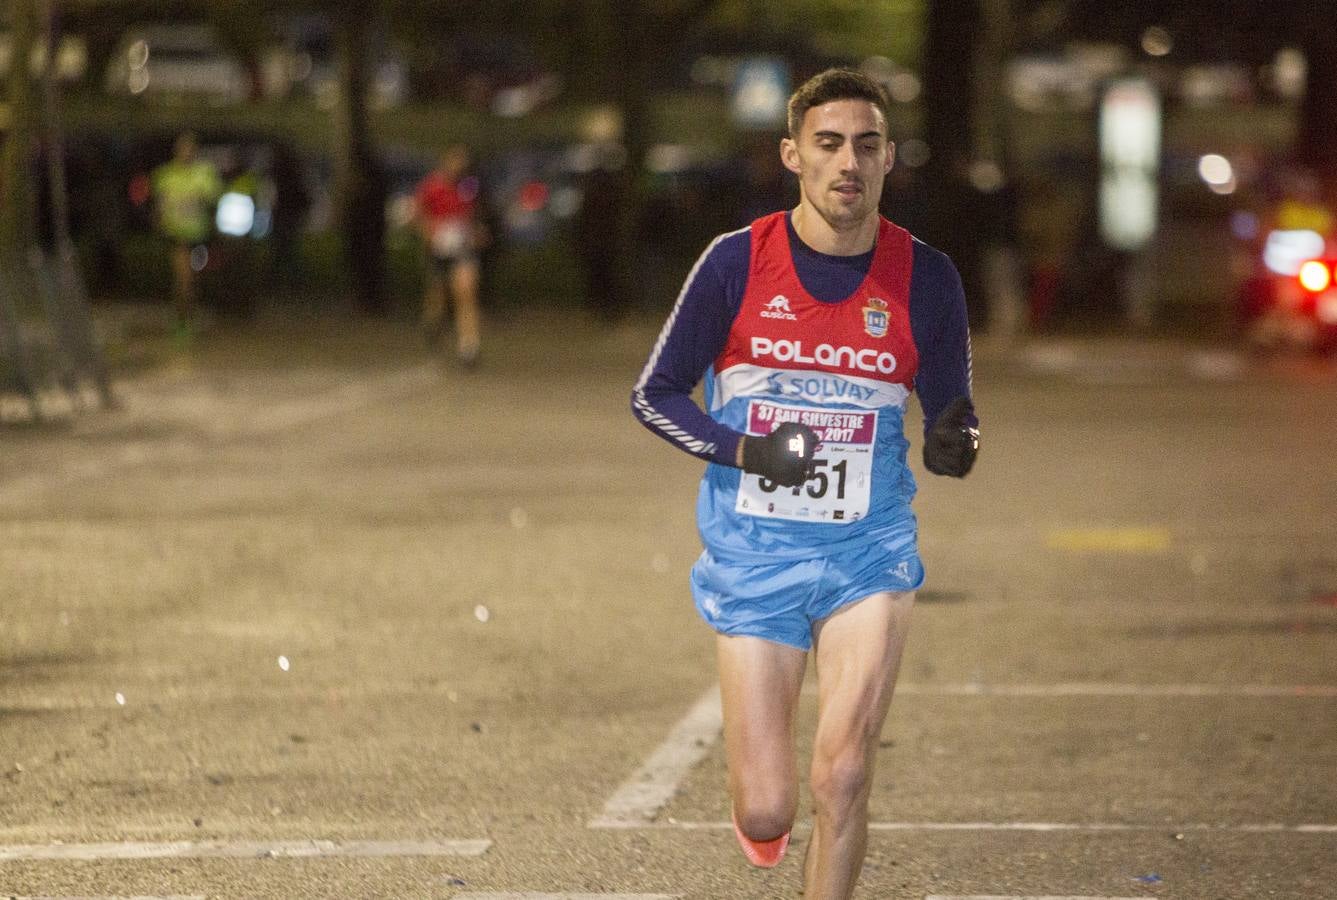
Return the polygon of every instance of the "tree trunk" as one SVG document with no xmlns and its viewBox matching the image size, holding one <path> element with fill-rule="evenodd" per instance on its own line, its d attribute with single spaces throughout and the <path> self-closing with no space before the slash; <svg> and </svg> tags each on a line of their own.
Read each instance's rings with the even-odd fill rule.
<svg viewBox="0 0 1337 900">
<path fill-rule="evenodd" d="M 622 201 L 612 239 L 614 243 L 613 294 L 617 307 L 603 312 L 610 319 L 616 319 L 636 308 L 642 299 L 643 274 L 635 263 L 642 257 L 638 251 L 638 239 L 645 203 L 644 191 L 646 158 L 650 143 L 650 103 L 649 76 L 645 62 L 648 54 L 644 4 L 641 0 L 623 0 L 618 9 L 625 17 L 617 36 L 617 99 L 622 112 L 623 142 L 626 153 L 626 163 L 621 171 L 619 195 Z"/>
<path fill-rule="evenodd" d="M 37 39 L 37 10 L 35 0 L 16 0 L 11 4 L 10 23 L 12 50 L 8 97 L 10 112 L 9 125 L 0 162 L 0 253 L 5 271 L 13 273 L 35 240 L 35 203 L 31 165 L 38 123 L 37 96 L 29 68 L 29 61 Z"/>
<path fill-rule="evenodd" d="M 1027 322 L 1017 221 L 1018 186 L 1013 179 L 1013 172 L 1007 96 L 1005 90 L 1006 62 L 1012 56 L 1015 3 L 1011 0 L 979 0 L 982 19 L 978 51 L 974 62 L 975 92 L 973 115 L 973 144 L 976 159 L 986 161 L 996 167 L 996 183 L 989 185 L 981 207 L 985 235 L 980 262 L 986 309 L 977 311 L 977 321 L 982 320 L 987 312 L 989 330 L 996 336 L 1009 340 L 1025 331 Z"/>
<path fill-rule="evenodd" d="M 352 277 L 355 299 L 365 313 L 382 316 L 388 309 L 385 287 L 385 180 L 371 145 L 368 124 L 367 102 L 369 25 L 366 12 L 359 4 L 348 2 L 341 5 L 335 18 L 335 45 L 338 69 L 339 93 L 334 115 L 334 202 L 345 262 Z"/>
<path fill-rule="evenodd" d="M 13 41 L 8 96 L 10 112 L 9 126 L 0 157 L 0 357 L 11 371 L 14 385 L 26 396 L 32 418 L 39 421 L 42 417 L 35 371 L 22 337 L 22 307 L 37 291 L 27 255 L 35 240 L 35 200 L 32 188 L 32 153 L 38 120 L 37 99 L 28 64 L 36 38 L 36 7 L 33 0 L 17 0 L 12 4 L 9 24 Z"/>
<path fill-rule="evenodd" d="M 1303 48 L 1307 63 L 1305 92 L 1300 111 L 1300 120 L 1296 138 L 1295 155 L 1297 159 L 1321 172 L 1332 172 L 1337 166 L 1337 104 L 1337 11 L 1329 5 L 1323 5 L 1324 13 L 1310 13 L 1313 20 L 1305 30 Z"/>
<path fill-rule="evenodd" d="M 56 49 L 59 43 L 59 30 L 56 19 L 55 0 L 37 0 L 41 13 L 45 62 L 41 77 L 43 109 L 42 128 L 46 152 L 54 251 L 46 262 L 55 275 L 50 280 L 53 290 L 49 311 L 58 341 L 71 366 L 72 392 L 78 402 L 78 382 L 83 376 L 92 380 L 104 409 L 117 405 L 111 386 L 110 374 L 96 340 L 87 290 L 79 266 L 69 224 L 69 207 L 58 89 L 56 74 Z"/>
<path fill-rule="evenodd" d="M 924 171 L 930 200 L 925 239 L 951 257 L 961 275 L 973 325 L 987 320 L 987 303 L 980 276 L 980 245 L 983 237 L 968 176 L 976 134 L 971 125 L 976 100 L 974 78 L 980 31 L 983 25 L 977 0 L 928 0 L 922 66 L 924 131 L 931 155 Z"/>
</svg>

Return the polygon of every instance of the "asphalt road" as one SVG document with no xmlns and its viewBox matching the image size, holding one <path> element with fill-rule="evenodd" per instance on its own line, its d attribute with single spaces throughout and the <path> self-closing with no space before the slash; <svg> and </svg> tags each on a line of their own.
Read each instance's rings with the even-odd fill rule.
<svg viewBox="0 0 1337 900">
<path fill-rule="evenodd" d="M 692 506 L 700 466 L 637 426 L 626 400 L 657 325 L 606 331 L 540 314 L 493 329 L 482 369 L 469 374 L 430 358 L 404 328 L 291 322 L 207 335 L 190 350 L 121 383 L 126 408 L 52 423 L 0 427 L 0 897 L 797 897 L 807 812 L 788 861 L 770 873 L 748 869 L 729 834 L 710 635 L 692 611 L 685 578 L 698 551 Z M 918 606 L 872 797 L 873 834 L 859 897 L 1337 898 L 1337 367 L 1299 359 L 1258 361 L 1163 341 L 1040 341 L 1021 348 L 979 347 L 975 373 L 985 441 L 977 470 L 962 484 L 920 474 L 921 543 L 930 577 Z M 814 706 L 807 695 L 800 738 L 806 755 Z"/>
</svg>

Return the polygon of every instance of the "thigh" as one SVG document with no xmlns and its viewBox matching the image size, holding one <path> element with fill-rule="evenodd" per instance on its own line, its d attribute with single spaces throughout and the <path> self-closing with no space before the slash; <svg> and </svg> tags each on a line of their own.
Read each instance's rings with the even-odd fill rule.
<svg viewBox="0 0 1337 900">
<path fill-rule="evenodd" d="M 433 255 L 428 258 L 426 269 L 426 293 L 444 295 L 446 291 L 450 265 L 448 261 Z"/>
<path fill-rule="evenodd" d="M 746 783 L 759 779 L 779 779 L 787 783 L 792 780 L 795 769 L 793 739 L 794 722 L 808 654 L 797 648 L 753 636 L 718 634 L 717 652 L 720 675 L 726 749 L 731 781 Z"/>
<path fill-rule="evenodd" d="M 914 591 L 900 592 L 879 592 L 843 607 L 814 625 L 814 650 L 818 681 L 819 702 L 815 752 L 822 754 L 836 754 L 861 743 L 866 750 L 876 745 L 890 702 L 908 631 Z"/>
<path fill-rule="evenodd" d="M 456 260 L 451 267 L 450 279 L 454 297 L 457 302 L 471 303 L 475 301 L 479 277 L 479 267 L 475 258 L 465 257 Z"/>
</svg>

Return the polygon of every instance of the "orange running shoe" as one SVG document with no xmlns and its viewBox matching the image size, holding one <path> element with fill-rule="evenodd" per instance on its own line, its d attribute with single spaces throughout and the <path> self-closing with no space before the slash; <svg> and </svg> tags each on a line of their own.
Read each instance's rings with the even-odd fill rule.
<svg viewBox="0 0 1337 900">
<path fill-rule="evenodd" d="M 755 841 L 744 835 L 736 820 L 736 816 L 731 815 L 736 837 L 746 858 L 753 866 L 763 868 L 772 868 L 778 865 L 784 857 L 791 835 L 790 830 L 775 839 L 767 841 Z"/>
</svg>

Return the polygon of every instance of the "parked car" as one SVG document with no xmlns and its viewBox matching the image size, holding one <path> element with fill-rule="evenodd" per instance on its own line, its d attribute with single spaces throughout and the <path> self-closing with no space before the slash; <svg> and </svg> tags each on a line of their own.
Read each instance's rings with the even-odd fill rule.
<svg viewBox="0 0 1337 900">
<path fill-rule="evenodd" d="M 1235 262 L 1242 276 L 1237 299 L 1238 318 L 1251 345 L 1258 349 L 1299 348 L 1332 352 L 1337 349 L 1337 286 L 1333 286 L 1334 265 L 1337 261 L 1337 212 L 1325 195 L 1319 175 L 1304 165 L 1281 163 L 1274 167 L 1274 193 L 1258 214 L 1251 210 L 1239 210 L 1230 221 L 1238 239 Z"/>
<path fill-rule="evenodd" d="M 135 97 L 152 96 L 201 98 L 220 104 L 240 102 L 252 96 L 253 82 L 240 60 L 226 51 L 213 28 L 206 25 L 140 25 L 128 29 L 118 43 L 108 63 L 105 75 L 105 88 L 109 94 Z"/>
<path fill-rule="evenodd" d="M 439 30 L 406 47 L 405 52 L 413 94 L 419 100 L 457 102 L 477 110 L 486 110 L 503 117 L 522 117 L 553 101 L 563 90 L 562 81 L 522 39 L 490 29 L 466 29 Z"/>
<path fill-rule="evenodd" d="M 283 37 L 281 43 L 264 54 L 262 76 L 265 95 L 272 97 L 307 96 L 322 108 L 331 108 L 336 101 L 338 88 L 333 33 L 328 23 L 322 18 L 299 17 L 282 26 Z M 402 105 L 408 97 L 408 67 L 401 54 L 377 36 L 371 43 L 369 64 L 368 97 L 372 108 L 384 109 Z"/>
<path fill-rule="evenodd" d="M 1254 270 L 1240 287 L 1238 306 L 1247 341 L 1260 350 L 1291 347 L 1326 353 L 1337 352 L 1337 237 L 1306 230 L 1272 230 L 1265 236 L 1262 253 L 1256 258 Z"/>
</svg>

